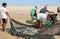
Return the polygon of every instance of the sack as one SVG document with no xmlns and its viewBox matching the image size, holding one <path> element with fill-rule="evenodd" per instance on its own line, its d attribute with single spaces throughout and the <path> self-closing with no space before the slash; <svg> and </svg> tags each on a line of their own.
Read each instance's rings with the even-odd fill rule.
<svg viewBox="0 0 60 39">
<path fill-rule="evenodd" d="M 26 20 L 26 23 L 30 23 L 33 24 L 37 21 L 37 18 L 35 16 L 32 22 L 31 18 L 30 20 Z"/>
<path fill-rule="evenodd" d="M 26 23 L 32 23 L 32 20 L 26 20 Z"/>
</svg>

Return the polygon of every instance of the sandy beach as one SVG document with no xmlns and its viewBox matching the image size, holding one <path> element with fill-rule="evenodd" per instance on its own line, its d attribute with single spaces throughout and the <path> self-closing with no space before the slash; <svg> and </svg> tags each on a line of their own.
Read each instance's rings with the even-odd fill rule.
<svg viewBox="0 0 60 39">
<path fill-rule="evenodd" d="M 12 18 L 21 22 L 25 22 L 27 19 L 31 19 L 30 14 L 31 9 L 35 6 L 8 6 L 7 9 Z M 57 13 L 57 6 L 47 6 L 47 9 L 50 11 Z M 37 13 L 39 13 L 40 9 L 44 7 L 45 6 L 38 6 Z M 58 19 L 60 19 L 59 16 L 58 14 Z"/>
<path fill-rule="evenodd" d="M 35 6 L 8 6 L 7 9 L 9 13 L 12 18 L 21 22 L 26 23 L 24 22 L 28 19 L 31 19 L 30 14 L 31 9 Z M 57 6 L 49 6 L 46 8 L 50 11 L 57 13 Z M 0 31 L 0 34 L 3 36 L 0 36 L 1 38 L 0 39 L 4 39 L 9 39 L 10 36 L 12 36 L 8 34 L 5 34 L 4 36 L 3 32 Z M 38 6 L 37 13 L 39 13 L 40 9 L 44 7 L 45 6 Z M 10 27 L 10 23 L 8 19 L 8 22 L 7 27 Z M 60 36 L 55 36 L 56 39 L 60 39 Z M 8 38 L 7 37 L 5 38 L 5 36 L 9 36 Z M 59 15 L 58 18 L 59 19 L 60 19 Z M 10 38 L 10 39 L 14 38 L 12 37 Z M 15 36 L 14 39 L 16 39 Z"/>
</svg>

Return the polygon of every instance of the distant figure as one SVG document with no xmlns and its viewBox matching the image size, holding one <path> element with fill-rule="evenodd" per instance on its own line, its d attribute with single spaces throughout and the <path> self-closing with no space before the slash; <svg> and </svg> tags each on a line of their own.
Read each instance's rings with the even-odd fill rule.
<svg viewBox="0 0 60 39">
<path fill-rule="evenodd" d="M 8 13 L 7 8 L 6 10 L 7 4 L 6 3 L 2 3 L 2 7 L 0 8 L 0 12 L 2 19 L 2 27 L 4 32 L 8 31 L 6 29 L 6 27 L 8 17 L 11 19 L 10 15 Z"/>
<path fill-rule="evenodd" d="M 37 15 L 36 9 L 38 9 L 36 5 L 35 7 L 31 9 L 31 14 L 30 12 L 32 20 L 33 22 L 34 18 L 34 17 L 38 16 Z"/>
<path fill-rule="evenodd" d="M 47 13 L 45 12 L 54 13 L 52 12 L 47 10 L 47 7 L 45 7 L 41 9 L 40 12 L 41 13 Z"/>
<path fill-rule="evenodd" d="M 57 13 L 60 13 L 60 7 L 57 8 Z"/>
</svg>

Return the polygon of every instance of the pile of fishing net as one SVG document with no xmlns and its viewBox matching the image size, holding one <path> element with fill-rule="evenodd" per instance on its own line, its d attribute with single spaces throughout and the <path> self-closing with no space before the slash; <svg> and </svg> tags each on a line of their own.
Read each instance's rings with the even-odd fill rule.
<svg viewBox="0 0 60 39">
<path fill-rule="evenodd" d="M 38 29 L 31 27 L 31 25 L 27 25 L 19 22 L 15 20 L 10 20 L 11 28 L 9 29 L 8 30 L 9 33 L 16 35 L 20 34 L 33 35 L 37 33 L 38 33 Z"/>
<path fill-rule="evenodd" d="M 30 28 L 28 27 L 19 27 L 15 28 L 15 31 L 11 31 L 15 33 L 13 34 L 22 34 L 29 35 L 33 35 L 38 33 L 38 30 L 31 27 Z"/>
</svg>

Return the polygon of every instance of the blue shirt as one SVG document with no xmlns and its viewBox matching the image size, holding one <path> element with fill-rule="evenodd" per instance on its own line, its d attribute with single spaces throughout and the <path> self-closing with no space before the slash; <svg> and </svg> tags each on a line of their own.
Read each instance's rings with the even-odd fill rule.
<svg viewBox="0 0 60 39">
<path fill-rule="evenodd" d="M 40 13 L 45 13 L 49 11 L 45 8 L 42 8 L 40 11 Z"/>
</svg>

